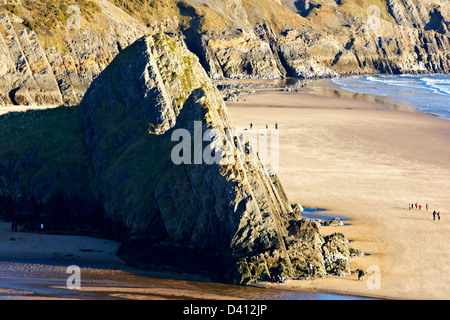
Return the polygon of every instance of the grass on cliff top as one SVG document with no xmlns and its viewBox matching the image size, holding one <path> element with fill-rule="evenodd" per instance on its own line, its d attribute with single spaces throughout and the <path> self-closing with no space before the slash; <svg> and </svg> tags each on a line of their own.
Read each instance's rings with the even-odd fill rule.
<svg viewBox="0 0 450 320">
<path fill-rule="evenodd" d="M 388 12 L 387 1 L 385 0 L 342 0 L 342 6 L 340 7 L 340 11 L 355 16 L 361 13 L 368 17 L 369 14 L 375 14 L 372 11 L 368 12 L 368 8 L 371 6 L 377 6 L 380 10 L 380 18 L 389 21 L 394 21 Z"/>
<path fill-rule="evenodd" d="M 245 11 L 242 16 L 246 15 L 252 24 L 270 22 L 276 32 L 295 27 L 319 29 L 326 27 L 341 26 L 342 19 L 352 21 L 354 16 L 363 21 L 367 19 L 369 6 L 374 5 L 380 8 L 381 20 L 393 21 L 387 10 L 386 0 L 342 0 L 340 5 L 334 5 L 324 1 L 321 6 L 312 10 L 306 19 L 289 9 L 286 5 L 281 5 L 272 0 L 242 0 L 242 6 Z M 91 30 L 101 30 L 106 27 L 102 20 L 101 7 L 94 0 L 39 0 L 21 0 L 20 4 L 5 4 L 0 7 L 1 10 L 6 10 L 23 19 L 22 25 L 36 32 L 45 48 L 52 46 L 63 51 L 67 50 L 65 43 L 66 37 L 65 33 L 68 20 L 73 18 L 75 13 L 67 9 L 72 5 L 80 7 L 82 26 L 88 25 Z M 221 13 L 224 5 L 218 0 L 217 8 L 206 4 L 197 6 L 185 0 L 107 0 L 139 21 L 146 25 L 153 21 L 160 21 L 177 16 L 181 30 L 194 30 L 200 33 L 211 31 L 225 31 L 233 25 L 233 21 L 227 16 L 230 12 Z"/>
<path fill-rule="evenodd" d="M 294 25 L 304 25 L 304 18 L 300 15 L 290 10 L 286 6 L 277 4 L 277 3 L 271 0 L 243 0 L 243 6 L 247 14 L 249 21 L 253 24 L 268 22 L 270 22 L 276 32 L 280 32 L 287 27 L 291 27 Z"/>
<path fill-rule="evenodd" d="M 67 26 L 78 18 L 83 29 L 86 25 L 89 29 L 100 31 L 108 27 L 103 21 L 102 10 L 95 0 L 63 0 L 59 1 L 51 0 L 22 0 L 17 4 L 1 4 L 0 9 L 13 14 L 23 20 L 22 24 L 16 23 L 17 29 L 26 28 L 36 32 L 44 48 L 55 47 L 62 51 L 66 51 L 66 34 Z M 161 21 L 177 16 L 181 30 L 192 28 L 202 32 L 209 30 L 225 30 L 227 19 L 206 6 L 194 6 L 182 0 L 107 0 L 147 26 L 151 21 Z M 79 13 L 69 9 L 74 5 L 80 9 Z"/>
<path fill-rule="evenodd" d="M 52 0 L 43 0 L 39 1 L 31 0 L 22 0 L 16 4 L 10 4 L 2 5 L 0 9 L 13 14 L 23 20 L 21 24 L 16 23 L 16 30 L 26 28 L 35 32 L 38 36 L 45 49 L 51 46 L 55 47 L 62 51 L 67 50 L 65 43 L 66 37 L 65 33 L 68 25 L 80 22 L 83 25 L 88 24 L 94 27 L 100 25 L 99 16 L 101 9 L 95 1 L 87 0 L 62 0 L 58 1 Z M 78 13 L 75 9 L 70 6 L 76 6 L 80 9 Z"/>
<path fill-rule="evenodd" d="M 173 16 L 178 15 L 177 0 L 107 0 L 124 11 L 145 23 L 156 18 L 162 18 L 162 19 Z"/>
<path fill-rule="evenodd" d="M 74 5 L 79 7 L 85 19 L 89 21 L 93 20 L 96 14 L 101 9 L 95 1 L 87 0 L 61 0 L 57 1 L 51 0 L 43 0 L 39 1 L 31 0 L 21 0 L 19 4 L 7 4 L 2 7 L 18 16 L 24 20 L 22 24 L 38 33 L 54 31 L 59 26 L 67 24 L 69 18 L 74 15 L 75 12 L 69 10 L 69 7 Z"/>
</svg>

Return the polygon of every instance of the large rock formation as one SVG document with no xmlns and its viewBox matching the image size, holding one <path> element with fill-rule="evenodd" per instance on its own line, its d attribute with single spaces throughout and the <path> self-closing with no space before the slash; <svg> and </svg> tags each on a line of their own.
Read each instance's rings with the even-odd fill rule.
<svg viewBox="0 0 450 320">
<path fill-rule="evenodd" d="M 219 163 L 174 164 L 171 154 L 175 144 L 171 139 L 172 133 L 179 129 L 187 129 L 193 138 L 200 127 L 202 133 L 214 128 L 215 133 L 210 144 L 217 154 L 224 145 L 234 145 L 234 136 L 228 134 L 233 127 L 220 94 L 201 66 L 196 56 L 189 52 L 183 42 L 174 40 L 163 34 L 141 39 L 121 53 L 91 86 L 80 105 L 87 146 L 93 160 L 94 182 L 99 193 L 97 197 L 104 199 L 105 213 L 115 235 L 123 240 L 122 256 L 131 262 L 143 265 L 166 265 L 199 271 L 219 273 L 239 282 L 252 280 L 279 268 L 288 276 L 299 277 L 306 269 L 306 263 L 312 256 L 322 275 L 326 271 L 321 247 L 325 242 L 317 228 L 313 228 L 308 221 L 295 219 L 287 198 L 276 175 L 272 175 L 255 153 L 250 152 L 243 157 L 237 154 L 235 163 L 228 163 L 225 156 Z M 298 232 L 302 225 L 313 230 Z M 303 242 L 302 235 L 313 238 Z M 202 124 L 196 128 L 195 121 Z M 201 150 L 208 146 L 204 143 Z"/>
<path fill-rule="evenodd" d="M 83 228 L 83 224 L 103 234 L 123 242 L 119 255 L 133 265 L 143 267 L 163 267 L 190 272 L 205 273 L 217 279 L 238 283 L 247 283 L 275 273 L 295 278 L 308 276 L 311 264 L 319 277 L 331 272 L 340 274 L 348 272 L 348 251 L 345 237 L 340 234 L 323 237 L 318 225 L 293 212 L 279 179 L 251 147 L 239 148 L 242 136 L 233 134 L 233 126 L 221 96 L 194 54 L 189 51 L 182 40 L 162 34 L 140 39 L 120 53 L 90 86 L 78 108 L 60 108 L 42 113 L 34 111 L 23 115 L 9 115 L 0 119 L 12 131 L 7 134 L 15 139 L 17 124 L 25 130 L 44 130 L 44 135 L 36 133 L 21 147 L 7 146 L 0 170 L 0 201 L 3 214 L 14 212 L 16 221 L 35 223 L 46 217 L 46 227 L 52 231 Z M 195 138 L 188 144 L 195 153 L 183 163 L 175 163 L 173 155 L 179 142 L 172 139 L 180 129 Z M 207 150 L 217 161 L 198 161 L 196 150 Z M 65 141 L 60 135 L 67 121 L 71 121 L 70 141 Z M 209 141 L 203 141 L 203 132 L 214 129 Z M 50 151 L 50 145 L 60 143 L 57 155 Z M 55 124 L 55 128 L 44 127 L 45 122 Z M 79 110 L 80 119 L 74 118 L 74 112 Z M 200 132 L 200 141 L 194 137 Z"/>
<path fill-rule="evenodd" d="M 444 0 L 369 0 L 365 1 L 271 0 L 176 0 L 127 2 L 119 1 L 95 0 L 97 6 L 93 18 L 96 23 L 88 22 L 82 8 L 80 28 L 69 28 L 63 20 L 54 30 L 40 25 L 30 31 L 29 17 L 40 14 L 33 11 L 33 3 L 42 1 L 24 1 L 18 9 L 11 5 L 0 8 L 0 105 L 15 104 L 32 104 L 77 105 L 91 83 L 119 52 L 142 36 L 159 32 L 183 33 L 190 50 L 198 56 L 203 66 L 213 79 L 228 78 L 282 78 L 286 76 L 310 78 L 379 73 L 450 73 L 450 42 L 449 38 L 450 4 Z M 60 10 L 59 14 L 68 14 L 60 7 L 50 7 L 52 12 Z M 124 11 L 112 3 L 123 6 Z"/>
</svg>

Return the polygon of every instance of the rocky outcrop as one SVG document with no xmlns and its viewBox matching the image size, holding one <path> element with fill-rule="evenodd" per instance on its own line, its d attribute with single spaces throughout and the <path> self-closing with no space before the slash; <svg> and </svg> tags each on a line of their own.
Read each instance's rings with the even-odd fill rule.
<svg viewBox="0 0 450 320">
<path fill-rule="evenodd" d="M 268 41 L 262 41 L 253 35 L 243 33 L 230 39 L 228 38 L 204 40 L 204 44 L 208 51 L 209 55 L 206 59 L 207 61 L 211 60 L 220 66 L 209 70 L 219 69 L 220 71 L 212 73 L 213 78 L 219 78 L 224 77 L 232 79 L 252 78 L 267 79 L 276 79 L 281 78 L 284 70 L 281 71 Z"/>
<path fill-rule="evenodd" d="M 0 104 L 19 104 L 23 105 L 38 104 L 42 105 L 51 104 L 62 104 L 62 98 L 55 78 L 46 56 L 39 42 L 35 33 L 24 30 L 16 33 L 12 22 L 7 14 L 0 12 L 0 24 L 6 28 L 6 37 L 0 36 L 0 73 L 1 71 L 0 84 L 1 89 L 0 98 Z"/>
<path fill-rule="evenodd" d="M 263 1 L 261 10 L 255 10 L 251 0 L 241 2 L 243 11 L 247 5 L 247 21 L 254 21 L 251 28 L 240 29 L 236 24 L 230 24 L 228 29 L 222 32 L 205 33 L 202 44 L 204 53 L 202 57 L 211 76 L 215 78 L 225 77 L 234 78 L 272 78 L 288 76 L 307 78 L 331 77 L 358 74 L 387 73 L 417 73 L 450 72 L 449 59 L 448 16 L 449 9 L 447 3 L 436 0 L 387 0 L 385 5 L 365 7 L 356 1 L 350 11 L 350 5 L 345 6 L 339 1 L 276 1 Z M 223 15 L 223 9 L 219 9 L 218 1 L 209 0 L 208 7 L 219 15 Z M 276 20 L 275 16 L 284 17 L 284 22 Z M 190 2 L 196 6 L 202 1 Z M 257 66 L 253 60 L 259 58 Z M 296 19 L 294 13 L 302 17 Z"/>
<path fill-rule="evenodd" d="M 0 11 L 0 27 L 6 30 L 0 38 L 0 105 L 77 105 L 81 100 L 85 92 L 91 83 L 122 49 L 126 47 L 143 35 L 148 32 L 148 28 L 107 1 L 98 1 L 102 10 L 99 14 L 99 21 L 106 27 L 99 30 L 88 26 L 71 30 L 64 25 L 64 41 L 54 46 L 43 47 L 42 41 L 37 34 L 18 22 L 23 21 L 15 15 L 4 11 Z M 53 42 L 58 41 L 56 35 Z"/>
<path fill-rule="evenodd" d="M 316 227 L 309 237 L 321 239 L 317 246 L 301 239 L 298 231 L 289 235 L 288 224 L 297 221 L 277 177 L 271 174 L 255 153 L 236 155 L 235 163 L 227 163 L 225 154 L 220 163 L 174 164 L 170 156 L 176 144 L 169 139 L 179 129 L 187 130 L 192 137 L 199 132 L 215 129 L 215 135 L 211 142 L 215 153 L 219 153 L 223 145 L 234 145 L 235 138 L 228 134 L 233 127 L 220 94 L 201 66 L 197 57 L 188 51 L 183 42 L 174 40 L 164 35 L 141 39 L 121 53 L 91 86 L 80 105 L 87 146 L 93 160 L 94 182 L 99 193 L 97 197 L 104 199 L 105 214 L 113 232 L 124 241 L 120 255 L 134 265 L 147 266 L 166 265 L 187 270 L 219 274 L 230 281 L 243 282 L 253 281 L 273 272 L 283 272 L 285 276 L 299 277 L 304 271 L 310 255 L 314 255 L 317 266 L 323 276 L 326 272 L 321 246 L 326 242 Z M 306 228 L 310 223 L 303 219 L 302 224 Z"/>
<path fill-rule="evenodd" d="M 224 102 L 196 56 L 189 51 L 182 40 L 162 34 L 140 39 L 120 53 L 90 86 L 78 108 L 60 108 L 43 112 L 34 111 L 24 114 L 13 114 L 0 118 L 8 138 L 15 139 L 18 134 L 15 128 L 22 127 L 29 140 L 19 148 L 5 145 L 4 159 L 0 168 L 0 209 L 22 223 L 29 221 L 35 223 L 45 218 L 48 231 L 71 230 L 75 232 L 85 224 L 91 230 L 121 241 L 120 256 L 132 265 L 142 267 L 163 267 L 186 272 L 205 273 L 219 280 L 237 283 L 247 283 L 278 273 L 294 278 L 307 277 L 312 264 L 318 276 L 324 276 L 327 272 L 348 271 L 348 258 L 344 240 L 323 236 L 317 224 L 294 214 L 279 179 L 240 134 L 235 133 Z M 180 131 L 193 139 L 187 143 L 188 149 L 183 150 L 183 163 L 173 159 L 180 141 L 175 138 Z M 213 134 L 206 139 L 202 134 L 213 129 Z M 204 160 L 209 153 L 216 161 Z M 57 145 L 59 150 L 52 150 L 51 145 Z M 186 152 L 192 148 L 192 157 Z M 79 111 L 79 118 L 73 118 Z"/>
</svg>

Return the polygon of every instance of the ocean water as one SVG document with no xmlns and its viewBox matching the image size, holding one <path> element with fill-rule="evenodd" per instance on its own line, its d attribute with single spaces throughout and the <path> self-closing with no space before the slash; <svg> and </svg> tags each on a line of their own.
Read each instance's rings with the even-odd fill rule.
<svg viewBox="0 0 450 320">
<path fill-rule="evenodd" d="M 338 85 L 344 90 L 357 93 L 375 95 L 383 101 L 387 103 L 395 103 L 399 101 L 407 102 L 409 106 L 416 108 L 417 111 L 432 114 L 450 120 L 450 75 L 446 74 L 420 75 L 406 75 L 383 75 L 355 76 L 344 78 L 338 78 L 332 79 L 333 83 Z"/>
</svg>

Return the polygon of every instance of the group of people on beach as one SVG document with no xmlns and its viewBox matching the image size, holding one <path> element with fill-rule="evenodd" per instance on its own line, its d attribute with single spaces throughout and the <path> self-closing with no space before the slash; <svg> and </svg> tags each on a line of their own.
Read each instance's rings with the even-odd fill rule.
<svg viewBox="0 0 450 320">
<path fill-rule="evenodd" d="M 18 222 L 15 220 L 14 219 L 11 223 L 11 231 L 14 232 L 19 232 L 18 226 Z M 24 224 L 23 226 L 22 224 L 20 231 L 25 233 L 29 232 L 30 228 L 28 224 Z M 43 226 L 42 224 L 41 231 L 42 232 L 43 230 Z"/>
<path fill-rule="evenodd" d="M 420 209 L 422 209 L 422 205 L 416 202 L 414 205 L 414 203 L 410 203 L 409 205 L 409 209 L 411 210 L 415 208 L 416 209 L 422 210 Z M 428 212 L 429 209 L 429 205 L 427 204 L 426 203 L 425 207 Z"/>
<path fill-rule="evenodd" d="M 278 123 L 275 123 L 275 128 L 277 131 L 279 126 Z M 249 127 L 251 128 L 249 129 L 253 129 L 253 123 L 250 123 Z M 269 127 L 267 123 L 266 125 L 266 129 L 269 129 Z"/>
<path fill-rule="evenodd" d="M 272 275 L 270 279 L 270 282 L 277 283 L 284 283 L 284 279 L 283 275 L 276 275 L 278 276 Z"/>
<path fill-rule="evenodd" d="M 409 206 L 409 210 L 418 209 L 418 210 L 422 210 L 422 205 L 416 202 L 414 205 L 414 203 L 410 203 Z M 434 210 L 433 213 L 433 220 L 436 220 L 436 217 L 439 221 L 440 219 L 440 212 L 438 212 Z M 425 206 L 426 210 L 429 211 L 430 207 L 428 203 Z"/>
</svg>

